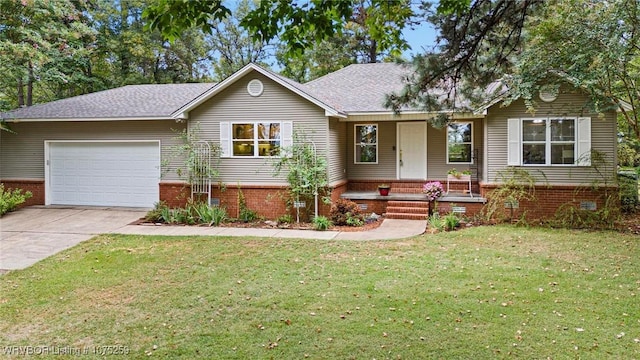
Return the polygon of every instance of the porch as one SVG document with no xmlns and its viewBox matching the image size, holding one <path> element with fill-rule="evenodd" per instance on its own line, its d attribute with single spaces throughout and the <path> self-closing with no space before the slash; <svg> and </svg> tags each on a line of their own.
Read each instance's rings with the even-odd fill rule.
<svg viewBox="0 0 640 360">
<path fill-rule="evenodd" d="M 378 190 L 368 189 L 348 190 L 341 194 L 341 197 L 356 202 L 364 211 L 385 214 L 386 218 L 424 220 L 428 215 L 429 203 L 422 192 L 422 186 L 425 182 L 392 182 L 389 195 L 385 196 L 380 195 Z M 467 216 L 473 216 L 481 210 L 487 200 L 478 193 L 468 193 L 455 189 L 437 199 L 437 211 L 441 213 L 455 212 Z"/>
</svg>

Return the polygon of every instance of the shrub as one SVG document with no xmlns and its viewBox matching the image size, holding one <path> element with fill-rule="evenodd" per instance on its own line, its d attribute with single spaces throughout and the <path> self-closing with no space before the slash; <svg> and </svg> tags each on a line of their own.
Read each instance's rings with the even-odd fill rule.
<svg viewBox="0 0 640 360">
<path fill-rule="evenodd" d="M 636 147 L 632 144 L 628 142 L 623 142 L 618 145 L 617 152 L 619 164 L 624 167 L 633 167 L 640 166 L 640 153 Z"/>
<path fill-rule="evenodd" d="M 428 227 L 433 230 L 438 231 L 443 231 L 444 229 L 444 221 L 437 212 L 428 217 Z"/>
<path fill-rule="evenodd" d="M 238 183 L 238 207 L 239 211 L 238 215 L 240 221 L 247 222 L 252 222 L 258 218 L 257 212 L 248 208 L 244 194 L 241 189 Z"/>
<path fill-rule="evenodd" d="M 619 191 L 620 196 L 621 210 L 625 213 L 631 213 L 636 212 L 640 204 L 640 200 L 638 194 L 639 191 L 638 176 L 636 173 L 626 172 L 618 173 Z"/>
<path fill-rule="evenodd" d="M 227 213 L 225 208 L 217 206 L 210 206 L 204 202 L 196 204 L 193 208 L 196 211 L 198 223 L 205 224 L 212 226 L 217 226 L 221 223 L 227 219 Z"/>
<path fill-rule="evenodd" d="M 193 205 L 190 205 L 185 208 L 178 208 L 174 209 L 174 214 L 175 222 L 181 224 L 194 225 L 196 222 L 196 217 Z"/>
<path fill-rule="evenodd" d="M 456 229 L 460 224 L 460 220 L 454 213 L 450 213 L 443 217 L 444 229 L 446 231 L 452 231 Z"/>
<path fill-rule="evenodd" d="M 352 224 L 348 224 L 348 220 L 353 218 L 360 219 L 363 224 L 364 222 L 364 216 L 361 210 L 358 205 L 354 202 L 346 199 L 339 199 L 331 206 L 330 215 L 331 221 L 336 225 L 352 225 L 354 220 L 351 220 Z"/>
<path fill-rule="evenodd" d="M 251 222 L 259 218 L 256 211 L 250 209 L 245 207 L 245 208 L 240 209 L 239 217 L 239 221 L 240 220 L 244 222 Z"/>
<path fill-rule="evenodd" d="M 167 206 L 160 209 L 160 222 L 161 222 L 169 224 L 174 223 L 173 211 Z"/>
<path fill-rule="evenodd" d="M 294 222 L 293 216 L 290 214 L 286 214 L 277 218 L 277 223 L 280 224 L 290 224 Z"/>
<path fill-rule="evenodd" d="M 324 231 L 328 229 L 328 228 L 332 226 L 331 220 L 324 216 L 318 216 L 313 219 L 314 229 L 320 231 Z"/>
<path fill-rule="evenodd" d="M 168 210 L 168 205 L 163 201 L 159 201 L 154 204 L 154 208 L 146 213 L 145 218 L 144 216 L 145 221 L 157 223 L 164 222 L 163 213 L 167 208 Z"/>
<path fill-rule="evenodd" d="M 23 203 L 28 199 L 32 197 L 32 193 L 28 191 L 23 193 L 23 189 L 13 189 L 5 191 L 4 184 L 0 184 L 0 216 L 1 216 L 8 212 L 15 210 L 19 205 Z"/>
<path fill-rule="evenodd" d="M 347 217 L 346 224 L 349 226 L 359 227 L 364 225 L 364 221 L 363 219 L 359 217 L 353 216 L 349 213 L 348 212 Z"/>
</svg>

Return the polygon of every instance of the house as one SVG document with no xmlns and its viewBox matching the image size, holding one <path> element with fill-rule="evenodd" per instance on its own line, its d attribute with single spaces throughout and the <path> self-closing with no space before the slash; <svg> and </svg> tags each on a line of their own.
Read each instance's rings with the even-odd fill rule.
<svg viewBox="0 0 640 360">
<path fill-rule="evenodd" d="M 385 94 L 402 89 L 402 78 L 410 69 L 397 64 L 380 63 L 352 65 L 305 84 L 300 84 L 251 63 L 218 84 L 133 85 L 14 110 L 0 115 L 16 133 L 0 132 L 0 180 L 8 186 L 22 188 L 34 194 L 28 204 L 151 207 L 160 199 L 176 205 L 189 195 L 188 185 L 174 170 L 185 160 L 175 156 L 175 148 L 181 144 L 179 133 L 184 131 L 220 146 L 219 179 L 225 191 L 215 186 L 213 194 L 233 215 L 237 210 L 237 190 L 241 188 L 249 207 L 265 217 L 274 218 L 288 212 L 285 202 L 277 196 L 287 187 L 285 176 L 274 176 L 269 160 L 277 147 L 291 145 L 294 133 L 302 133 L 327 160 L 332 199 L 348 197 L 370 210 L 408 218 L 424 216 L 416 207 L 422 184 L 429 179 L 446 182 L 450 168 L 471 170 L 471 190 L 463 181 L 451 185 L 461 193 L 450 194 L 439 201 L 444 208 L 472 214 L 480 210 L 492 190 L 504 184 L 503 172 L 507 169 L 523 169 L 539 177 L 536 202 L 517 204 L 536 216 L 550 215 L 566 201 L 587 208 L 602 207 L 601 190 L 578 191 L 596 180 L 608 183 L 615 176 L 616 112 L 597 114 L 586 111 L 587 98 L 580 91 L 562 88 L 557 95 L 545 94 L 538 103 L 536 114 L 527 113 L 524 101 L 516 101 L 505 107 L 498 99 L 475 112 L 452 112 L 452 124 L 442 130 L 432 127 L 427 120 L 439 114 L 408 108 L 396 113 L 382 106 Z M 614 164 L 606 169 L 594 168 L 589 155 L 595 150 Z M 392 184 L 391 196 L 383 197 L 375 194 L 376 187 L 383 182 Z"/>
</svg>

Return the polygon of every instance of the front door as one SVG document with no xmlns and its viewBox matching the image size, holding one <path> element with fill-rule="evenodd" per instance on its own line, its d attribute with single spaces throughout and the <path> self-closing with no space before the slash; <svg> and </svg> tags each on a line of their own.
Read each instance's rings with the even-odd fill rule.
<svg viewBox="0 0 640 360">
<path fill-rule="evenodd" d="M 398 160 L 398 179 L 415 179 L 424 180 L 427 178 L 426 135 L 426 121 L 397 123 L 398 143 L 398 150 L 397 154 Z"/>
</svg>

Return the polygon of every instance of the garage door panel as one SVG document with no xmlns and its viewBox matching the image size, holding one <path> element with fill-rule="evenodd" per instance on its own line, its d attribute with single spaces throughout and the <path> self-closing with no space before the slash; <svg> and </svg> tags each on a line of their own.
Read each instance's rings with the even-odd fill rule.
<svg viewBox="0 0 640 360">
<path fill-rule="evenodd" d="M 159 197 L 158 192 L 159 171 L 160 163 L 158 142 L 50 142 L 49 147 L 49 187 L 51 204 L 72 205 L 121 206 L 144 207 L 152 207 Z"/>
</svg>

